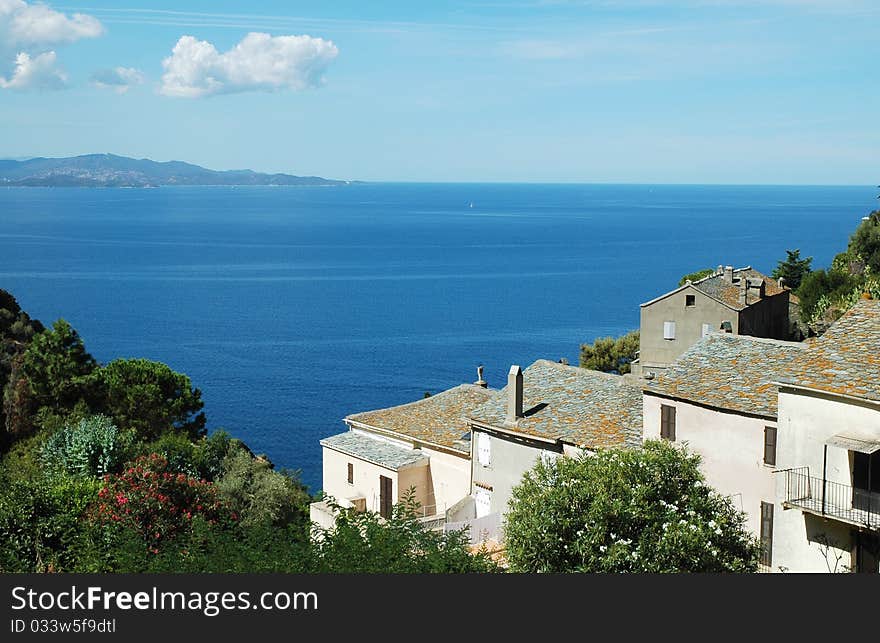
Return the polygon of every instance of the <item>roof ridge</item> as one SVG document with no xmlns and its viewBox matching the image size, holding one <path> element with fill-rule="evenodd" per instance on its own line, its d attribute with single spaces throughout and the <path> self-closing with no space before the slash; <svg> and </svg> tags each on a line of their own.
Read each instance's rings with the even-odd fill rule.
<svg viewBox="0 0 880 643">
<path fill-rule="evenodd" d="M 355 412 L 345 416 L 343 420 L 355 418 L 357 416 L 372 413 L 376 413 L 404 407 L 410 407 L 419 405 L 429 403 L 437 398 L 463 388 L 467 388 L 487 392 L 487 400 L 492 394 L 497 392 L 497 389 L 486 388 L 472 383 L 463 383 L 429 396 L 408 402 L 381 408 Z"/>
</svg>

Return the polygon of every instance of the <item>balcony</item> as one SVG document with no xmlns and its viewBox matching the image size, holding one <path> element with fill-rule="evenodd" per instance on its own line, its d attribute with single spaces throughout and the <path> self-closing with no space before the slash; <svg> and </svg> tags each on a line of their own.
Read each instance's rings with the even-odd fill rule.
<svg viewBox="0 0 880 643">
<path fill-rule="evenodd" d="M 809 467 L 780 471 L 786 475 L 786 485 L 784 507 L 795 507 L 812 514 L 834 519 L 860 527 L 880 531 L 880 493 L 874 493 L 809 475 Z"/>
</svg>

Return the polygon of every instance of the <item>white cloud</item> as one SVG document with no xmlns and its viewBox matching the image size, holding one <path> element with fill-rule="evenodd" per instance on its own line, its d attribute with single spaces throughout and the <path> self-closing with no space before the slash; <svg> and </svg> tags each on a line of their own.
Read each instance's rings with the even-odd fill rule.
<svg viewBox="0 0 880 643">
<path fill-rule="evenodd" d="M 169 96 L 194 98 L 218 94 L 251 91 L 272 91 L 283 89 L 301 90 L 319 86 L 323 83 L 323 73 L 338 54 L 338 48 L 330 41 L 305 35 L 272 37 L 268 34 L 251 32 L 229 51 L 220 54 L 211 42 L 197 40 L 194 36 L 183 36 L 177 42 L 170 57 L 163 60 L 164 73 L 159 93 Z"/>
<path fill-rule="evenodd" d="M 48 90 L 62 89 L 67 86 L 67 76 L 57 65 L 56 55 L 54 51 L 49 51 L 33 57 L 24 52 L 19 53 L 15 60 L 15 68 L 9 80 L 0 76 L 0 88 L 17 90 L 40 89 Z"/>
<path fill-rule="evenodd" d="M 100 70 L 92 75 L 91 81 L 94 86 L 103 89 L 111 89 L 120 94 L 124 94 L 133 86 L 142 84 L 144 81 L 144 76 L 139 70 L 120 66 L 113 69 Z"/>
<path fill-rule="evenodd" d="M 0 0 L 0 46 L 6 49 L 31 51 L 36 48 L 49 47 L 71 43 L 84 38 L 93 38 L 103 34 L 104 28 L 100 21 L 91 16 L 78 13 L 69 16 L 53 10 L 44 4 L 29 4 L 23 0 Z"/>
</svg>

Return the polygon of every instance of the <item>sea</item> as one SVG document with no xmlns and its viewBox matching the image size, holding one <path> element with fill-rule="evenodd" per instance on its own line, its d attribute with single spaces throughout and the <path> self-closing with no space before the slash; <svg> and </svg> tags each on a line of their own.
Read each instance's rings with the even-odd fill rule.
<svg viewBox="0 0 880 643">
<path fill-rule="evenodd" d="M 27 312 L 47 324 L 64 317 L 78 330 L 90 352 L 102 363 L 121 357 L 146 357 L 185 373 L 202 392 L 209 430 L 225 429 L 279 466 L 297 470 L 312 492 L 321 489 L 321 438 L 346 430 L 342 418 L 351 413 L 405 403 L 475 379 L 481 364 L 490 387 L 502 387 L 511 364 L 527 365 L 540 358 L 577 362 L 580 344 L 638 328 L 640 304 L 676 287 L 681 275 L 716 265 L 752 266 L 769 274 L 788 249 L 798 249 L 818 267 L 827 266 L 865 215 L 877 206 L 875 187 L 776 186 L 354 183 L 329 187 L 165 187 L 153 189 L 0 188 L 0 287 L 11 292 Z"/>
</svg>

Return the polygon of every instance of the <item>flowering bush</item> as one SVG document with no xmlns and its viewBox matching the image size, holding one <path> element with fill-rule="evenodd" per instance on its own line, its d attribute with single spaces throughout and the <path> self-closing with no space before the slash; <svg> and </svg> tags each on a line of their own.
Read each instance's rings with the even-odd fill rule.
<svg viewBox="0 0 880 643">
<path fill-rule="evenodd" d="M 170 537 L 191 528 L 194 517 L 199 516 L 211 525 L 220 525 L 236 520 L 237 516 L 222 503 L 213 484 L 173 471 L 164 457 L 154 453 L 137 459 L 120 474 L 105 476 L 104 485 L 98 493 L 98 500 L 90 511 L 91 518 L 99 523 L 116 524 L 135 529 L 152 548 L 153 553 L 158 553 L 158 546 Z"/>
<path fill-rule="evenodd" d="M 707 486 L 699 467 L 699 456 L 663 441 L 648 441 L 640 450 L 610 450 L 575 458 L 560 458 L 550 465 L 539 461 L 514 490 L 505 519 L 507 554 L 512 570 L 520 572 L 748 572 L 756 570 L 761 547 L 745 526 L 745 515 L 734 507 L 730 500 Z"/>
</svg>

